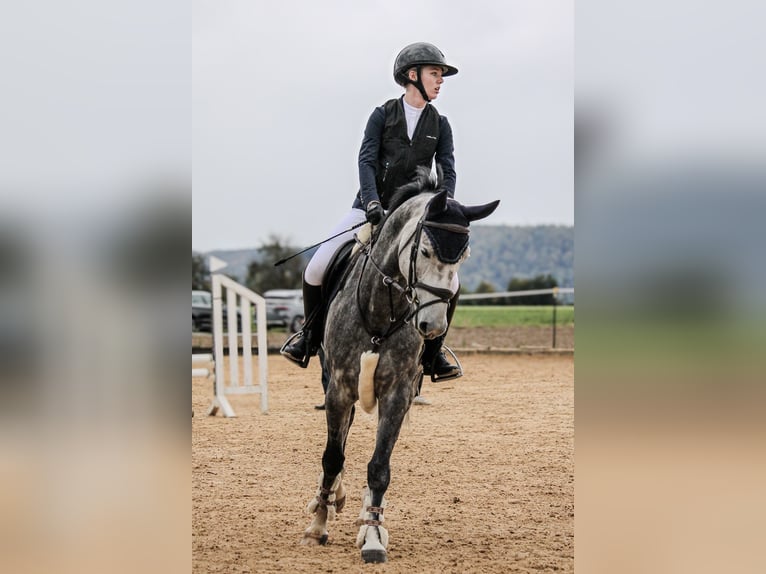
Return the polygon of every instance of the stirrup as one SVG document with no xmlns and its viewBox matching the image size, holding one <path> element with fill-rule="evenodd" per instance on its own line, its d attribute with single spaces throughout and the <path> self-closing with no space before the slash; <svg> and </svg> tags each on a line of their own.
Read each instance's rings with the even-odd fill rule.
<svg viewBox="0 0 766 574">
<path fill-rule="evenodd" d="M 280 349 L 280 354 L 290 361 L 305 369 L 309 363 L 311 355 L 308 348 L 309 344 L 307 340 L 307 351 L 302 360 L 298 360 L 284 350 L 295 340 L 305 334 L 302 330 L 295 333 L 288 338 Z"/>
<path fill-rule="evenodd" d="M 458 358 L 454 352 L 447 345 L 442 345 L 442 349 L 448 353 L 455 361 L 457 371 L 451 374 L 441 376 L 437 376 L 432 367 L 431 371 L 432 371 L 430 376 L 431 382 L 440 382 L 454 379 L 459 378 L 463 376 L 463 371 L 462 366 Z"/>
</svg>

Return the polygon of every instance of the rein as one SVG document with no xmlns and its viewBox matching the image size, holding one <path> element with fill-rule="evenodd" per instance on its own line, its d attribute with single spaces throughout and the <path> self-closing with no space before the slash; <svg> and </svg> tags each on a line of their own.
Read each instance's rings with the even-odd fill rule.
<svg viewBox="0 0 766 574">
<path fill-rule="evenodd" d="M 407 244 L 412 242 L 409 265 L 407 282 L 404 287 L 384 271 L 378 263 L 373 259 L 371 251 L 375 238 L 371 238 L 367 244 L 363 244 L 355 237 L 356 241 L 365 257 L 357 284 L 356 293 L 357 308 L 362 318 L 365 329 L 371 337 L 374 352 L 388 338 L 407 323 L 420 311 L 432 305 L 443 303 L 449 304 L 454 294 L 448 289 L 433 286 L 419 281 L 417 277 L 417 257 L 422 235 L 423 227 L 431 227 L 468 235 L 469 228 L 458 224 L 442 223 L 426 220 L 424 214 L 418 222 L 416 228 L 404 244 L 396 256 L 400 256 Z M 368 260 L 382 278 L 382 282 L 387 288 L 389 297 L 389 326 L 383 334 L 375 335 L 361 304 L 361 286 Z M 401 316 L 396 316 L 394 300 L 394 289 L 407 301 L 407 308 Z M 421 305 L 415 289 L 424 289 L 438 298 Z"/>
</svg>

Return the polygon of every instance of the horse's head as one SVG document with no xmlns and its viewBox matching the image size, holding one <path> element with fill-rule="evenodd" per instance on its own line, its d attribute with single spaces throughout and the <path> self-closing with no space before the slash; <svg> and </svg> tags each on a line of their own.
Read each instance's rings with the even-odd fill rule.
<svg viewBox="0 0 766 574">
<path fill-rule="evenodd" d="M 402 274 L 407 277 L 411 295 L 417 307 L 414 319 L 415 326 L 423 337 L 429 339 L 441 336 L 447 329 L 447 309 L 450 301 L 459 287 L 457 279 L 458 269 L 469 253 L 469 222 L 482 219 L 490 215 L 499 204 L 499 200 L 480 206 L 465 206 L 449 198 L 445 190 L 431 197 L 422 209 L 422 215 L 404 228 L 399 245 L 399 264 Z"/>
</svg>

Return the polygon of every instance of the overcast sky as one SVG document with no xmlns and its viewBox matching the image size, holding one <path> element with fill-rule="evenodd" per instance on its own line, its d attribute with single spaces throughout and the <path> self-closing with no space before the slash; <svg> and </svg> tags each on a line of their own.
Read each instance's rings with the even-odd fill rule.
<svg viewBox="0 0 766 574">
<path fill-rule="evenodd" d="M 456 197 L 466 205 L 502 199 L 500 207 L 485 224 L 573 224 L 573 3 L 569 1 L 412 1 L 394 0 L 359 2 L 335 0 L 311 1 L 193 0 L 193 250 L 200 251 L 257 247 L 273 233 L 299 247 L 321 240 L 350 207 L 358 187 L 357 157 L 364 127 L 374 107 L 403 92 L 392 78 L 393 61 L 402 46 L 422 40 L 437 45 L 460 74 L 447 79 L 434 106 L 449 119 L 454 132 L 457 179 Z"/>
</svg>

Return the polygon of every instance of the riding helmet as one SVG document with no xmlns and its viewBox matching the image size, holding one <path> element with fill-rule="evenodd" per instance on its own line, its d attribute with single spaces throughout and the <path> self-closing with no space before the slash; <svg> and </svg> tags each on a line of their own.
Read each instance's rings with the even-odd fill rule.
<svg viewBox="0 0 766 574">
<path fill-rule="evenodd" d="M 454 75 L 458 73 L 458 69 L 446 63 L 445 55 L 436 47 L 432 44 L 424 42 L 418 42 L 409 45 L 402 49 L 396 58 L 394 66 L 394 79 L 400 85 L 405 86 L 410 81 L 407 76 L 407 72 L 410 68 L 418 66 L 429 65 L 439 66 L 445 69 L 443 77 Z"/>
</svg>

